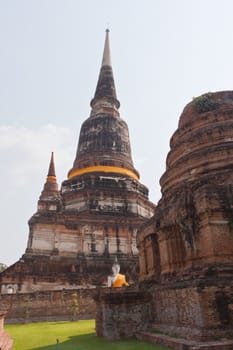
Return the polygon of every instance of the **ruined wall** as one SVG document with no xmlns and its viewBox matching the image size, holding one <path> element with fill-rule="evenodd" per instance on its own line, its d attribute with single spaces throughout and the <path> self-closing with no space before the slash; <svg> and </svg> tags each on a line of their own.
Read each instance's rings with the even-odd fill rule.
<svg viewBox="0 0 233 350">
<path fill-rule="evenodd" d="M 3 307 L 7 310 L 6 323 L 19 323 L 40 321 L 63 320 L 72 320 L 74 313 L 74 295 L 77 294 L 78 306 L 76 319 L 92 319 L 95 315 L 95 303 L 93 297 L 94 289 L 86 290 L 72 290 L 37 292 L 31 293 L 0 295 L 0 299 L 1 307 Z"/>
<path fill-rule="evenodd" d="M 151 307 L 150 305 L 151 299 L 149 294 L 145 292 L 141 292 L 127 288 L 114 288 L 106 290 L 101 290 L 95 295 L 96 305 L 96 334 L 110 340 L 134 337 L 137 332 L 147 329 L 151 318 Z"/>
<path fill-rule="evenodd" d="M 167 156 L 166 169 L 160 180 L 161 185 L 162 197 L 155 210 L 154 220 L 149 233 L 147 225 L 143 227 L 137 238 L 140 254 L 144 256 L 141 262 L 143 274 L 139 278 L 143 279 L 152 273 L 150 263 L 154 259 L 150 250 L 153 245 L 154 238 L 159 246 L 158 252 L 153 248 L 154 253 L 158 256 L 161 270 L 161 281 L 176 278 L 188 278 L 187 275 L 193 276 L 194 270 L 203 271 L 211 265 L 216 263 L 228 265 L 233 263 L 233 241 L 232 228 L 233 206 L 233 181 L 232 168 L 233 140 L 232 136 L 233 128 L 233 91 L 227 91 L 202 95 L 187 105 L 181 115 L 178 128 L 172 137 L 170 143 L 171 149 Z"/>
<path fill-rule="evenodd" d="M 232 327 L 233 281 L 233 236 L 232 232 L 233 204 L 233 137 L 233 91 L 226 91 L 202 95 L 187 105 L 181 115 L 178 128 L 172 137 L 170 143 L 171 149 L 167 156 L 166 169 L 160 180 L 162 196 L 155 210 L 155 215 L 148 223 L 143 225 L 137 237 L 140 261 L 140 286 L 146 290 L 150 288 L 153 298 L 153 313 L 154 321 L 163 332 L 189 338 L 204 340 L 225 337 L 233 337 Z"/>
<path fill-rule="evenodd" d="M 216 285 L 208 286 L 198 286 L 194 284 L 183 283 L 179 285 L 158 287 L 153 289 L 153 321 L 158 329 L 163 332 L 169 334 L 192 339 L 205 341 L 210 340 L 216 340 L 226 337 L 233 338 L 233 284 L 229 285 L 223 284 L 221 287 Z"/>
</svg>

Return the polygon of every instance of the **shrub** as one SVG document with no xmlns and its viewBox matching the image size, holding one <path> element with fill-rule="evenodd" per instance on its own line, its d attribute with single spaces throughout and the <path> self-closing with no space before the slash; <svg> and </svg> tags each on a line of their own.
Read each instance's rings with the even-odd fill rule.
<svg viewBox="0 0 233 350">
<path fill-rule="evenodd" d="M 214 110 L 218 108 L 219 106 L 219 102 L 213 99 L 211 93 L 206 93 L 208 94 L 205 94 L 195 98 L 193 98 L 192 106 L 195 111 L 199 113 L 202 113 Z"/>
<path fill-rule="evenodd" d="M 72 314 L 72 321 L 75 321 L 79 312 L 79 304 L 78 297 L 77 293 L 73 293 L 72 296 L 72 302 L 71 306 Z"/>
</svg>

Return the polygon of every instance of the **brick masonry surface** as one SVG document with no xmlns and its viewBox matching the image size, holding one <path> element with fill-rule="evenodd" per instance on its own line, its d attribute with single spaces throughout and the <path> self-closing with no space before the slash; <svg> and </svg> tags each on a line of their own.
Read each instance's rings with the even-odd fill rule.
<svg viewBox="0 0 233 350">
<path fill-rule="evenodd" d="M 144 292 L 144 293 L 128 288 L 118 288 L 114 289 L 102 290 L 96 294 L 95 299 L 97 303 L 96 318 L 96 332 L 98 336 L 102 336 L 109 340 L 134 337 L 137 332 L 148 328 L 150 321 L 150 295 Z"/>
<path fill-rule="evenodd" d="M 1 295 L 0 298 L 1 307 L 3 307 L 8 311 L 6 317 L 6 323 L 21 323 L 35 321 L 67 320 L 71 320 L 74 316 L 74 294 L 77 294 L 78 306 L 76 318 L 79 319 L 93 319 L 95 315 L 95 303 L 93 297 L 93 290 L 73 290 L 53 291 L 18 294 L 5 295 Z"/>
</svg>

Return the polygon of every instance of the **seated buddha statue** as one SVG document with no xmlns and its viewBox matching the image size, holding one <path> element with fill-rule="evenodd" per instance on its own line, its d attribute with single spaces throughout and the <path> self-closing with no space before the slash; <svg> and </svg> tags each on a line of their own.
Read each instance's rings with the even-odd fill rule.
<svg viewBox="0 0 233 350">
<path fill-rule="evenodd" d="M 119 273 L 120 271 L 120 266 L 117 260 L 117 258 L 116 257 L 114 263 L 112 267 L 112 272 L 113 272 L 111 276 L 108 276 L 108 287 L 116 287 L 129 286 L 129 285 L 126 280 L 125 275 Z"/>
</svg>

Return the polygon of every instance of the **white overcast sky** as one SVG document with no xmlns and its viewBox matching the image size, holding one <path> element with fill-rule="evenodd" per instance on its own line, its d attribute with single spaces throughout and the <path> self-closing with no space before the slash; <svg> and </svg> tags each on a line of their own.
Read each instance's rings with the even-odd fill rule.
<svg viewBox="0 0 233 350">
<path fill-rule="evenodd" d="M 160 189 L 159 180 L 165 169 L 165 164 L 170 138 L 177 128 L 179 117 L 185 105 L 194 97 L 206 92 L 233 89 L 233 0 L 45 0 L 0 0 L 0 183 L 1 187 L 0 206 L 0 262 L 11 264 L 20 258 L 26 248 L 28 233 L 27 221 L 36 210 L 37 202 L 46 178 L 51 151 L 55 152 L 56 171 L 59 184 L 66 179 L 67 173 L 72 166 L 75 155 L 81 123 L 89 116 L 90 109 L 89 104 L 95 90 L 102 57 L 105 29 L 109 26 L 113 68 L 118 97 L 121 103 L 121 116 L 129 126 L 132 152 L 135 166 L 141 175 L 141 182 L 149 188 L 151 201 L 157 202 L 160 197 Z"/>
</svg>

